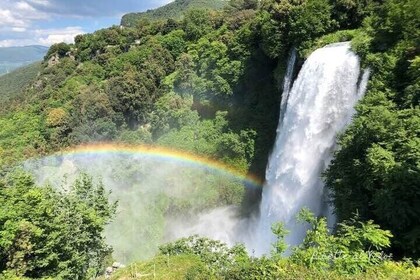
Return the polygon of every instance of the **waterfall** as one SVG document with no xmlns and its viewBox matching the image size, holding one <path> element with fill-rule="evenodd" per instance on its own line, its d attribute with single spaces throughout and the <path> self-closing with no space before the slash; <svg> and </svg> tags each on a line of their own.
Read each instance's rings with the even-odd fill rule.
<svg viewBox="0 0 420 280">
<path fill-rule="evenodd" d="M 283 86 L 283 91 L 280 108 L 280 116 L 279 123 L 281 124 L 287 107 L 287 103 L 289 96 L 290 89 L 293 81 L 293 77 L 297 56 L 296 51 L 297 50 L 293 48 L 291 52 L 290 57 L 288 61 L 286 72 L 284 77 Z M 279 126 L 279 130 L 280 129 L 280 125 Z"/>
<path fill-rule="evenodd" d="M 351 120 L 354 110 L 354 106 L 364 93 L 369 73 L 366 71 L 359 85 L 360 67 L 359 58 L 350 49 L 350 43 L 337 43 L 317 50 L 311 54 L 304 64 L 291 90 L 285 85 L 281 107 L 285 111 L 281 113 L 275 146 L 266 173 L 266 186 L 264 187 L 260 209 L 260 216 L 256 230 L 256 239 L 253 248 L 258 255 L 270 252 L 270 247 L 275 238 L 271 231 L 272 222 L 282 221 L 290 232 L 285 241 L 291 246 L 299 244 L 304 238 L 307 227 L 296 222 L 296 216 L 302 207 L 307 207 L 316 215 L 328 216 L 330 210 L 327 203 L 321 175 L 331 160 L 332 153 L 336 145 L 336 137 L 346 126 Z M 292 56 L 288 64 L 292 70 L 286 74 L 285 83 L 290 84 L 293 70 Z"/>
</svg>

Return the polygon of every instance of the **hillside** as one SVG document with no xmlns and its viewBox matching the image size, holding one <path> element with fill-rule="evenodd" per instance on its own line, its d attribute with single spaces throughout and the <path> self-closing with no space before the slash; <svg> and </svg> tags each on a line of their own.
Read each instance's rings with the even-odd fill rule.
<svg viewBox="0 0 420 280">
<path fill-rule="evenodd" d="M 41 71 L 42 67 L 40 62 L 36 62 L 29 65 L 21 67 L 7 74 L 0 76 L 0 102 L 2 103 L 16 96 L 20 93 L 30 84 L 35 80 L 37 75 Z"/>
<path fill-rule="evenodd" d="M 42 60 L 48 50 L 48 48 L 44 46 L 39 46 L 33 45 L 35 46 L 13 47 L 6 47 L 0 48 L 0 75 L 13 71 L 15 69 L 33 62 Z"/>
<path fill-rule="evenodd" d="M 190 10 L 181 17 L 171 18 L 177 5 L 200 2 L 175 1 L 163 19 L 133 24 L 136 19 L 128 20 L 124 29 L 116 26 L 77 36 L 74 44 L 61 43 L 51 46 L 33 83 L 23 90 L 17 101 L 4 103 L 0 112 L 0 272 L 0 279 L 91 279 L 105 273 L 105 269 L 115 260 L 128 265 L 112 275 L 113 279 L 154 277 L 160 279 L 331 279 L 419 279 L 420 237 L 420 93 L 420 20 L 417 0 L 368 0 L 364 1 L 294 0 L 232 0 L 221 10 Z M 183 224 L 210 217 L 222 228 L 239 227 L 257 216 L 268 161 L 274 145 L 279 121 L 283 82 L 292 49 L 297 53 L 296 70 L 300 75 L 309 54 L 319 48 L 338 42 L 349 42 L 359 68 L 371 69 L 365 94 L 356 106 L 351 121 L 335 142 L 335 135 L 330 141 L 339 148 L 333 155 L 326 171 L 309 173 L 302 181 L 322 178 L 331 195 L 327 200 L 334 204 L 337 224 L 332 235 L 326 218 L 316 216 L 304 208 L 297 219 L 307 225 L 305 240 L 285 257 L 287 231 L 282 223 L 272 223 L 272 247 L 263 258 L 241 245 L 230 247 L 218 241 L 192 237 L 161 245 L 174 237 L 166 226 L 181 233 L 190 233 Z M 316 96 L 307 99 L 309 110 L 304 112 L 298 103 L 289 119 L 317 115 L 316 107 L 328 116 L 322 125 L 317 125 L 320 119 L 311 119 L 314 130 L 301 130 L 306 138 L 326 133 L 338 111 L 328 102 L 312 108 L 310 101 L 318 102 Z M 290 152 L 297 158 L 315 162 L 314 156 L 297 146 L 304 137 L 299 135 L 290 141 L 297 144 Z M 4 81 L 28 80 L 35 72 L 35 68 L 28 68 L 19 75 L 6 75 Z M 22 85 L 5 83 L 4 96 L 12 96 Z M 204 230 L 219 233 L 212 225 L 204 223 Z M 114 223 L 113 231 L 104 231 L 110 223 Z M 347 68 L 336 77 L 350 73 Z M 315 75 L 308 75 L 304 78 L 311 80 Z"/>
<path fill-rule="evenodd" d="M 187 11 L 191 9 L 208 9 L 217 10 L 222 8 L 226 5 L 227 1 L 225 0 L 176 0 L 166 5 L 156 9 L 138 13 L 130 13 L 123 16 L 121 21 L 121 25 L 126 26 L 135 26 L 135 23 L 142 19 L 148 19 L 152 20 L 157 19 L 167 19 L 169 18 L 178 19 Z"/>
</svg>

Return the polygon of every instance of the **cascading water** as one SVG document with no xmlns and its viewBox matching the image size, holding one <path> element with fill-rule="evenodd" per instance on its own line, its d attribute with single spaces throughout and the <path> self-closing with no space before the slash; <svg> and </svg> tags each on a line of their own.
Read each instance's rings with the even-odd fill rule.
<svg viewBox="0 0 420 280">
<path fill-rule="evenodd" d="M 340 43 L 327 46 L 312 53 L 303 66 L 290 92 L 288 86 L 284 87 L 281 109 L 285 110 L 281 114 L 276 142 L 266 173 L 266 185 L 263 191 L 260 213 L 257 229 L 256 238 L 252 247 L 258 255 L 268 253 L 275 237 L 271 232 L 271 224 L 278 221 L 282 221 L 290 232 L 285 241 L 291 246 L 299 244 L 303 240 L 306 230 L 306 226 L 296 223 L 296 214 L 305 206 L 317 215 L 323 215 L 328 216 L 329 210 L 326 201 L 321 174 L 329 163 L 336 143 L 336 137 L 349 123 L 354 112 L 354 106 L 363 94 L 366 86 L 368 71 L 364 76 L 358 88 L 360 72 L 359 58 L 350 49 L 350 43 Z M 292 77 L 286 75 L 285 83 Z M 289 66 L 294 59 L 293 54 Z"/>
<path fill-rule="evenodd" d="M 290 57 L 288 61 L 287 67 L 283 83 L 283 91 L 280 108 L 280 113 L 279 126 L 278 131 L 280 128 L 280 126 L 283 120 L 285 112 L 287 107 L 287 103 L 289 95 L 293 80 L 293 75 L 294 73 L 297 56 L 296 50 L 294 47 L 291 52 Z"/>
</svg>

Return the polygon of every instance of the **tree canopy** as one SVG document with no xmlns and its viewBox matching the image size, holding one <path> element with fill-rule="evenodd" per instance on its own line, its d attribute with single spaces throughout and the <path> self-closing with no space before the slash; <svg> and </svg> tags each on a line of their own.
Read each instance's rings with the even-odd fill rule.
<svg viewBox="0 0 420 280">
<path fill-rule="evenodd" d="M 63 186 L 63 190 L 59 191 L 48 186 L 38 188 L 30 176 L 22 172 L 17 172 L 8 176 L 0 186 L 0 270 L 4 271 L 4 275 L 14 275 L 34 278 L 51 277 L 58 279 L 91 279 L 103 271 L 104 261 L 112 252 L 111 248 L 105 244 L 103 233 L 104 226 L 108 223 L 115 213 L 116 205 L 108 201 L 108 194 L 101 183 L 97 184 L 87 175 L 82 175 L 72 186 Z"/>
</svg>

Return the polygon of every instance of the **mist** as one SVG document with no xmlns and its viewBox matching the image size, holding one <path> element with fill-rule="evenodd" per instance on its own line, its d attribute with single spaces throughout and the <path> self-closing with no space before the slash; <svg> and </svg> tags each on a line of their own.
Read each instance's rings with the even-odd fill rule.
<svg viewBox="0 0 420 280">
<path fill-rule="evenodd" d="M 219 240 L 231 245 L 246 241 L 248 219 L 242 217 L 240 205 L 244 192 L 245 184 L 243 178 L 239 178 L 224 171 L 197 164 L 179 161 L 173 161 L 160 157 L 146 156 L 139 154 L 107 153 L 102 154 L 94 153 L 81 154 L 52 156 L 25 162 L 24 168 L 33 174 L 38 184 L 43 185 L 51 185 L 57 188 L 68 188 L 82 172 L 89 174 L 97 181 L 102 180 L 106 188 L 111 192 L 110 197 L 111 201 L 118 201 L 118 206 L 115 218 L 107 227 L 105 233 L 108 244 L 112 246 L 114 250 L 113 256 L 118 262 L 128 263 L 135 260 L 146 259 L 156 254 L 159 245 L 180 238 L 196 234 Z"/>
</svg>

